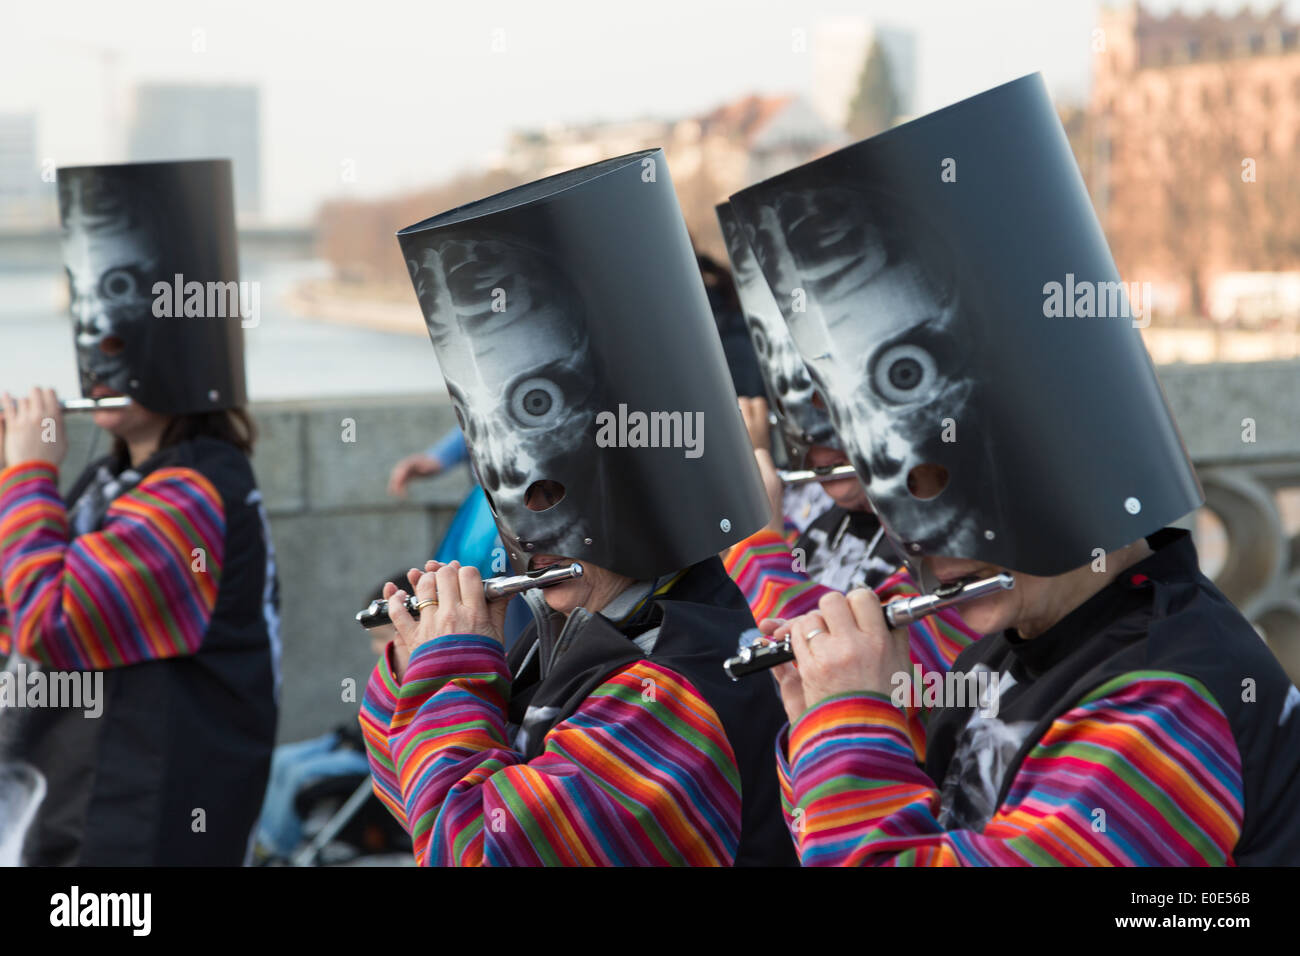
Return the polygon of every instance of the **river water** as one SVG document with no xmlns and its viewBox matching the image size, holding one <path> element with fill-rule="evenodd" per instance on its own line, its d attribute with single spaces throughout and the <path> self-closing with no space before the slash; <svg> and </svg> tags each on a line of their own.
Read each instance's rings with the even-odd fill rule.
<svg viewBox="0 0 1300 956">
<path fill-rule="evenodd" d="M 250 400 L 258 401 L 348 396 L 388 396 L 405 393 L 443 393 L 443 385 L 433 349 L 426 336 L 413 292 L 411 298 L 412 335 L 404 335 L 315 321 L 291 314 L 281 302 L 285 292 L 298 280 L 328 275 L 325 263 L 305 261 L 246 265 L 240 279 L 260 282 L 260 322 L 245 331 L 246 363 Z M 71 323 L 66 311 L 66 281 L 60 272 L 0 270 L 0 390 L 25 393 L 33 385 L 53 386 L 62 397 L 79 395 Z"/>
</svg>

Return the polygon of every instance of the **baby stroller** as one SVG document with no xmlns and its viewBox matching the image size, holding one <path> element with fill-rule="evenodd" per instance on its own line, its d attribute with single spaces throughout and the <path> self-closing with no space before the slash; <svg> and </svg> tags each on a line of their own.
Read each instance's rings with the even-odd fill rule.
<svg viewBox="0 0 1300 956">
<path fill-rule="evenodd" d="M 254 852 L 254 862 L 259 865 L 319 866 L 323 865 L 398 864 L 413 862 L 410 837 L 374 795 L 359 725 L 349 722 L 318 738 L 279 746 L 273 759 L 272 773 Z"/>
</svg>

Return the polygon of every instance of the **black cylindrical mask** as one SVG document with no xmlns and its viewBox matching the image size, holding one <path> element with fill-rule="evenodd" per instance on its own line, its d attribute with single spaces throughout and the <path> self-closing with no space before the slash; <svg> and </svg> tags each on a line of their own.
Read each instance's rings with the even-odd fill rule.
<svg viewBox="0 0 1300 956">
<path fill-rule="evenodd" d="M 910 564 L 925 553 L 973 559 L 1037 575 L 1061 574 L 1172 522 L 1202 504 L 1203 496 L 1141 340 L 1141 298 L 1126 295 L 1042 77 L 1032 74 L 742 190 L 730 200 L 878 516 Z M 909 491 L 909 473 L 927 464 L 916 474 L 947 481 L 939 495 L 922 500 Z"/>
<path fill-rule="evenodd" d="M 803 468 L 809 448 L 814 445 L 839 447 L 828 413 L 814 403 L 815 390 L 802 357 L 798 351 L 745 236 L 728 203 L 720 203 L 715 208 L 731 264 L 734 282 L 768 396 L 788 461 L 793 468 Z"/>
<path fill-rule="evenodd" d="M 652 578 L 693 564 L 732 545 L 765 523 L 768 505 L 728 374 L 721 343 L 661 150 L 647 150 L 554 176 L 460 207 L 397 233 L 456 413 L 506 547 L 520 571 L 543 553 L 583 560 L 637 579 Z"/>
<path fill-rule="evenodd" d="M 89 398 L 97 385 L 126 395 L 152 411 L 175 416 L 246 405 L 241 303 L 230 161 L 206 160 L 60 168 L 56 174 L 66 264 L 82 394 Z"/>
</svg>

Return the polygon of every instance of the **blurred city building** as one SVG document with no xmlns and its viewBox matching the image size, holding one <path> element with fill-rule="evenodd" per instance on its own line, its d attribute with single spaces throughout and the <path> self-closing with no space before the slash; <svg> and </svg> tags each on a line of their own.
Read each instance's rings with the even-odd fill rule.
<svg viewBox="0 0 1300 956">
<path fill-rule="evenodd" d="M 35 114 L 30 112 L 17 113 L 0 113 L 0 226 L 21 229 L 48 226 L 52 218 L 54 186 L 44 181 L 37 153 L 37 126 Z"/>
<path fill-rule="evenodd" d="M 1295 174 L 1300 156 L 1300 24 L 1287 18 L 1281 3 L 1264 13 L 1245 8 L 1233 15 L 1172 13 L 1161 17 L 1132 2 L 1103 8 L 1094 42 L 1094 82 L 1088 110 L 1067 122 L 1122 273 L 1128 281 L 1151 281 L 1157 315 L 1213 320 L 1245 327 L 1283 325 L 1294 332 L 1300 317 L 1300 181 Z"/>
<path fill-rule="evenodd" d="M 141 84 L 135 88 L 133 115 L 127 145 L 129 161 L 229 158 L 233 161 L 236 208 L 241 217 L 255 217 L 261 210 L 261 167 L 260 92 L 254 85 Z"/>
<path fill-rule="evenodd" d="M 648 147 L 663 146 L 686 222 L 698 247 L 716 258 L 725 257 L 714 211 L 715 204 L 746 185 L 822 155 L 845 142 L 845 135 L 823 120 L 807 99 L 794 95 L 748 95 L 699 115 L 676 120 L 645 119 L 556 126 L 510 133 L 503 150 L 488 159 L 485 172 L 465 175 L 419 193 L 377 201 L 347 200 L 325 203 L 318 219 L 321 252 L 332 265 L 339 284 L 319 291 L 315 306 L 327 308 L 330 296 L 342 303 L 351 293 L 347 286 L 370 285 L 369 296 L 407 301 L 410 284 L 392 239 L 395 223 L 406 225 L 438 212 L 522 183 Z"/>
<path fill-rule="evenodd" d="M 844 142 L 844 135 L 820 116 L 807 99 L 796 95 L 748 96 L 722 104 L 704 114 L 675 120 L 646 120 L 561 126 L 512 133 L 497 161 L 497 167 L 521 183 L 655 145 L 663 147 L 687 225 L 699 245 L 716 256 L 724 254 L 713 211 L 715 204 L 742 187 L 818 156 Z"/>
</svg>

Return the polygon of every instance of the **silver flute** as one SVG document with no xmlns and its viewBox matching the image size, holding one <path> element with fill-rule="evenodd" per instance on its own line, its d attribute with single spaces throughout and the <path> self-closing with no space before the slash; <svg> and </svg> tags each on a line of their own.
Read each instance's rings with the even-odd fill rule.
<svg viewBox="0 0 1300 956">
<path fill-rule="evenodd" d="M 1008 590 L 1014 588 L 1014 576 L 1004 572 L 984 579 L 965 579 L 942 585 L 931 593 L 891 601 L 882 607 L 886 621 L 890 629 L 906 626 L 941 609 L 965 603 L 1001 590 Z M 795 656 L 788 636 L 782 640 L 765 639 L 742 647 L 738 654 L 724 662 L 724 669 L 732 680 L 793 660 Z"/>
<path fill-rule="evenodd" d="M 815 482 L 825 482 L 837 480 L 857 475 L 852 465 L 845 464 L 834 466 L 824 466 L 817 468 L 797 470 L 779 470 L 778 473 L 784 485 L 792 487 Z"/>
<path fill-rule="evenodd" d="M 115 396 L 95 399 L 68 399 L 60 402 L 62 410 L 66 412 L 78 412 L 127 407 L 132 404 L 132 399 L 127 396 Z"/>
<path fill-rule="evenodd" d="M 532 571 L 518 575 L 489 578 L 482 582 L 485 600 L 495 602 L 534 588 L 545 588 L 567 581 L 581 578 L 583 574 L 582 565 L 576 562 L 566 566 L 556 566 Z M 391 623 L 387 600 L 375 600 L 365 609 L 356 614 L 355 618 L 362 627 L 369 629 Z M 404 603 L 406 608 L 417 619 L 420 613 L 416 606 L 419 602 L 414 595 L 408 595 Z"/>
<path fill-rule="evenodd" d="M 61 410 L 66 413 L 73 412 L 91 412 L 103 409 L 123 408 L 132 404 L 132 399 L 127 396 L 114 396 L 96 399 L 81 398 L 61 400 L 60 405 Z M 0 420 L 4 413 L 0 412 Z"/>
</svg>

